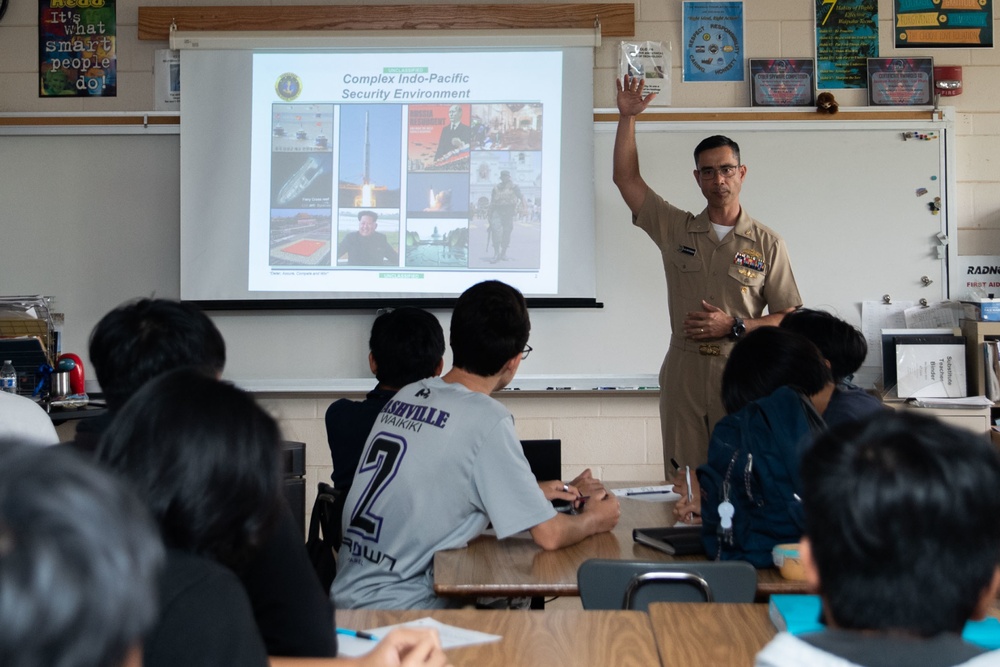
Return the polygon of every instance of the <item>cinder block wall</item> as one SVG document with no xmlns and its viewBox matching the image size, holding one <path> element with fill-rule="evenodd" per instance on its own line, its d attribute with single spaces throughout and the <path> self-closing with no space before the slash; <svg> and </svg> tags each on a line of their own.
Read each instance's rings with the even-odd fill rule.
<svg viewBox="0 0 1000 667">
<path fill-rule="evenodd" d="M 557 395 L 501 396 L 515 415 L 520 437 L 557 437 L 563 440 L 564 475 L 569 476 L 586 466 L 607 480 L 659 480 L 663 474 L 656 396 Z M 937 65 L 963 65 L 964 94 L 946 101 L 957 110 L 957 197 L 959 253 L 965 255 L 1000 254 L 1000 59 L 1000 49 L 943 49 L 902 51 L 905 56 L 933 56 Z M 0 27 L 4 58 L 0 58 L 0 112 L 146 111 L 153 109 L 153 52 L 167 43 L 137 41 L 137 7 L 141 5 L 249 4 L 264 5 L 310 4 L 309 0 L 240 0 L 214 3 L 207 0 L 118 0 L 118 98 L 39 99 L 37 92 L 37 4 L 13 1 Z M 813 0 L 756 0 L 745 3 L 748 57 L 811 57 L 814 53 Z M 308 442 L 307 460 L 311 501 L 317 481 L 329 478 L 330 462 L 322 418 L 328 404 L 342 395 L 321 396 L 262 396 L 262 401 L 280 420 L 287 438 Z M 747 83 L 698 84 L 681 82 L 678 51 L 674 53 L 672 106 L 676 108 L 723 108 L 749 105 Z M 636 5 L 637 38 L 680 45 L 682 0 L 639 0 Z M 613 107 L 618 40 L 608 38 L 595 55 L 594 108 Z M 892 57 L 892 1 L 880 0 L 880 55 Z M 834 91 L 841 106 L 865 106 L 864 90 Z M 402 0 L 366 0 L 366 4 L 399 4 Z M 999 19 L 994 23 L 994 34 L 1000 33 Z M 863 168 L 864 157 L 859 155 L 859 168 Z"/>
</svg>

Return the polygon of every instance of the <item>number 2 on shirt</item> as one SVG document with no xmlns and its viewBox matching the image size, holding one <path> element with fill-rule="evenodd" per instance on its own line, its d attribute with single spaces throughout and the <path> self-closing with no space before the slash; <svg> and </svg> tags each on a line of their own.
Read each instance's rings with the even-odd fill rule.
<svg viewBox="0 0 1000 667">
<path fill-rule="evenodd" d="M 359 500 L 352 510 L 348 531 L 378 542 L 379 534 L 383 518 L 373 513 L 371 509 L 373 504 L 394 477 L 406 450 L 406 443 L 402 438 L 385 433 L 378 433 L 370 444 L 357 471 L 357 475 L 375 470 Z"/>
</svg>

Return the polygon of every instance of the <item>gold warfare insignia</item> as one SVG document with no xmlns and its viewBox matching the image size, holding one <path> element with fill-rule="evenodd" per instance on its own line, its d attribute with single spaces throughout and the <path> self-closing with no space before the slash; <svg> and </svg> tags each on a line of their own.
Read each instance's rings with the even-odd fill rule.
<svg viewBox="0 0 1000 667">
<path fill-rule="evenodd" d="M 275 89 L 278 96 L 283 100 L 287 102 L 295 100 L 302 93 L 302 83 L 300 78 L 294 73 L 285 73 L 278 78 L 275 85 Z"/>
<path fill-rule="evenodd" d="M 734 258 L 733 263 L 737 266 L 741 267 L 740 274 L 750 277 L 755 277 L 754 272 L 765 272 L 766 266 L 762 254 L 754 248 L 748 248 L 737 252 Z"/>
</svg>

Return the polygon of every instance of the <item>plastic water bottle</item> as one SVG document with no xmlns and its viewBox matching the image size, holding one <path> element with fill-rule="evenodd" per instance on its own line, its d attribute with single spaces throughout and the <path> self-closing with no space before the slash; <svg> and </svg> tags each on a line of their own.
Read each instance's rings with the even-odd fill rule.
<svg viewBox="0 0 1000 667">
<path fill-rule="evenodd" d="M 11 360 L 5 360 L 0 371 L 0 387 L 5 392 L 15 394 L 17 393 L 17 374 Z"/>
</svg>

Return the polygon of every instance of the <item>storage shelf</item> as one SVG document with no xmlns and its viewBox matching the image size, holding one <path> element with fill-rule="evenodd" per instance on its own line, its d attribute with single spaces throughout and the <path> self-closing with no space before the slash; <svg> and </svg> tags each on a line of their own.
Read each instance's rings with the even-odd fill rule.
<svg viewBox="0 0 1000 667">
<path fill-rule="evenodd" d="M 966 339 L 966 353 L 967 375 L 969 383 L 969 394 L 986 396 L 985 385 L 984 341 L 1000 339 L 1000 322 L 988 322 L 973 320 L 961 320 L 961 327 Z M 994 402 L 994 408 L 1000 408 L 1000 402 Z"/>
</svg>

